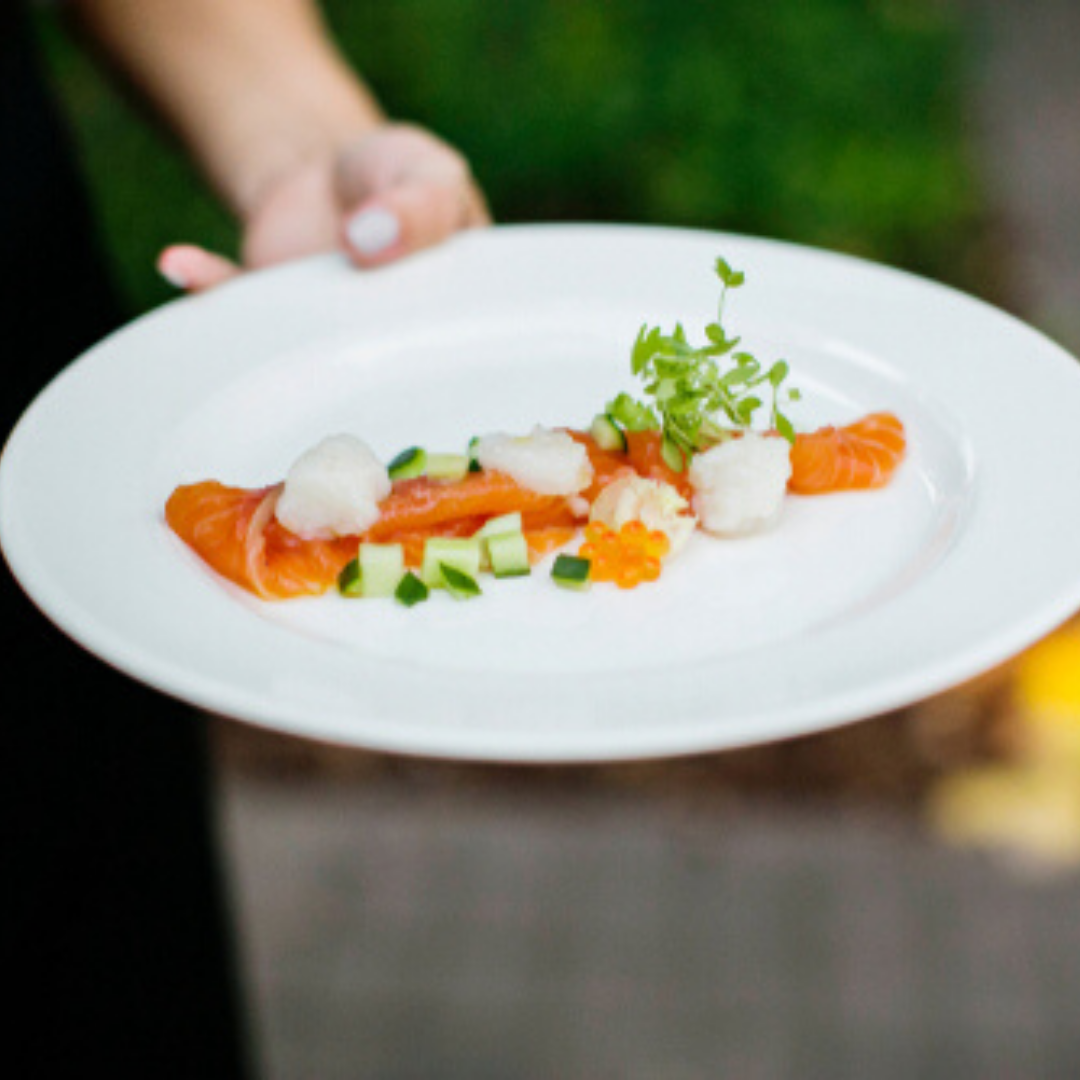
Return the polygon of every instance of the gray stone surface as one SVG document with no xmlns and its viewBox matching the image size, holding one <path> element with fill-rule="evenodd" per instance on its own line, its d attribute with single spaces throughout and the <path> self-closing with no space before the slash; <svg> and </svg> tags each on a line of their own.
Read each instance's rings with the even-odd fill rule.
<svg viewBox="0 0 1080 1080">
<path fill-rule="evenodd" d="M 233 777 L 225 805 L 268 1075 L 273 1078 L 493 1078 L 859 1078 L 1069 1078 L 1080 1075 L 1080 878 L 1031 883 L 982 859 L 940 848 L 901 812 L 765 804 L 728 808 L 581 793 L 557 798 L 426 790 L 398 782 L 358 786 L 290 786 Z"/>
</svg>

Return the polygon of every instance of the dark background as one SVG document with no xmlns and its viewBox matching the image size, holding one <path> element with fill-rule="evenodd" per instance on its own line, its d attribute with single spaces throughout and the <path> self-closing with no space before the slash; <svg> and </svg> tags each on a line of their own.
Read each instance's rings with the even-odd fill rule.
<svg viewBox="0 0 1080 1080">
<path fill-rule="evenodd" d="M 1073 630 L 1019 661 L 912 709 L 810 739 L 669 763 L 539 770 L 457 766 L 327 748 L 216 721 L 223 829 L 265 1059 L 272 1077 L 666 1077 L 1071 1077 L 1080 1073 L 1076 1002 L 1080 999 L 1080 641 Z M 332 28 L 393 115 L 427 124 L 466 151 L 500 221 L 605 220 L 691 225 L 780 238 L 863 255 L 932 276 L 1015 310 L 1075 348 L 1080 344 L 1080 64 L 1080 9 L 1070 0 L 775 0 L 767 5 L 665 0 L 403 0 L 381 4 L 334 0 L 325 6 Z M 95 73 L 48 12 L 39 22 L 82 152 L 115 270 L 133 315 L 173 295 L 151 270 L 160 247 L 181 239 L 235 252 L 238 233 L 173 146 Z"/>
</svg>

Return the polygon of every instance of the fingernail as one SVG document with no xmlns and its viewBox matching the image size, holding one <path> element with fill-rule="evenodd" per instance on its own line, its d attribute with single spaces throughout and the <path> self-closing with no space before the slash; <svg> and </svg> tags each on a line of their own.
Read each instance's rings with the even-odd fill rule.
<svg viewBox="0 0 1080 1080">
<path fill-rule="evenodd" d="M 173 249 L 168 249 L 160 255 L 157 264 L 157 268 L 162 277 L 176 288 L 183 290 L 187 289 L 189 285 L 189 280 L 187 276 L 178 265 L 183 259 L 176 259 Z"/>
<path fill-rule="evenodd" d="M 346 225 L 346 232 L 349 242 L 361 255 L 374 256 L 386 251 L 400 239 L 401 231 L 399 220 L 391 211 L 378 207 L 372 207 L 355 215 Z"/>
</svg>

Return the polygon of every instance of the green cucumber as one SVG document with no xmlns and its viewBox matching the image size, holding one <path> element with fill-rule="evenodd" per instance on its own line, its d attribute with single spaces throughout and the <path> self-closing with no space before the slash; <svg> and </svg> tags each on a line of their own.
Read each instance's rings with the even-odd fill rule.
<svg viewBox="0 0 1080 1080">
<path fill-rule="evenodd" d="M 451 480 L 459 480 L 465 477 L 469 471 L 469 458 L 464 454 L 427 454 L 427 476 L 432 479 Z"/>
<path fill-rule="evenodd" d="M 522 515 L 519 511 L 489 519 L 473 536 L 482 539 L 509 533 L 521 533 L 523 529 Z"/>
<path fill-rule="evenodd" d="M 454 599 L 461 600 L 473 599 L 482 595 L 482 591 L 474 577 L 447 563 L 439 563 L 439 570 L 442 577 L 443 584 L 449 593 Z"/>
<path fill-rule="evenodd" d="M 591 566 L 590 560 L 564 554 L 560 554 L 557 558 L 552 569 L 551 575 L 556 584 L 566 588 L 582 591 L 589 589 Z"/>
<path fill-rule="evenodd" d="M 365 598 L 389 597 L 393 596 L 405 572 L 404 561 L 404 550 L 401 544 L 383 544 L 361 543 L 359 549 L 360 592 Z"/>
<path fill-rule="evenodd" d="M 527 542 L 522 532 L 508 532 L 489 536 L 485 541 L 485 545 L 492 570 L 496 578 L 528 576 L 531 572 Z"/>
<path fill-rule="evenodd" d="M 522 517 L 520 511 L 493 518 L 488 521 L 474 534 L 474 538 L 481 541 L 481 570 L 492 570 L 492 565 L 488 546 L 488 542 L 492 537 L 509 534 L 520 534 L 523 530 Z"/>
<path fill-rule="evenodd" d="M 440 570 L 440 564 L 446 564 L 475 579 L 478 575 L 480 569 L 482 541 L 475 538 L 462 539 L 430 538 L 425 542 L 421 574 L 422 580 L 430 587 L 441 587 L 445 584 Z"/>
<path fill-rule="evenodd" d="M 349 561 L 339 574 L 337 582 L 338 591 L 342 596 L 353 598 L 362 596 L 362 586 L 361 571 L 358 557 Z"/>
<path fill-rule="evenodd" d="M 406 607 L 411 607 L 428 599 L 429 595 L 429 588 L 411 571 L 405 574 L 394 593 L 395 598 Z"/>
<path fill-rule="evenodd" d="M 590 426 L 589 433 L 599 448 L 606 451 L 627 451 L 627 440 L 625 435 L 611 415 L 606 413 L 601 413 L 594 418 Z"/>
<path fill-rule="evenodd" d="M 426 451 L 418 447 L 413 447 L 400 452 L 388 465 L 388 474 L 392 481 L 412 478 L 424 475 L 427 466 L 428 458 Z"/>
<path fill-rule="evenodd" d="M 475 436 L 469 441 L 467 454 L 469 461 L 468 472 L 479 472 L 483 470 L 476 456 L 476 453 L 480 440 L 479 436 Z"/>
</svg>

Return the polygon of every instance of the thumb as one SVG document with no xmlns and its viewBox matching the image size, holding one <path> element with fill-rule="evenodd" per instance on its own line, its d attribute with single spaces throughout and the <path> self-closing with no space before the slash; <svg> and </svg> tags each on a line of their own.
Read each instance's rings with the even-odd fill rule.
<svg viewBox="0 0 1080 1080">
<path fill-rule="evenodd" d="M 360 205 L 344 224 L 344 244 L 352 259 L 361 266 L 377 266 L 440 243 L 461 229 L 486 224 L 489 219 L 481 199 L 472 186 L 458 182 L 447 183 L 432 179 L 409 178 L 387 188 Z"/>
</svg>

